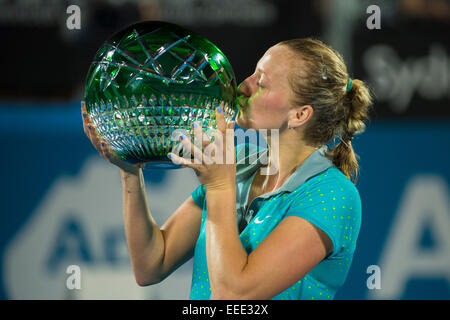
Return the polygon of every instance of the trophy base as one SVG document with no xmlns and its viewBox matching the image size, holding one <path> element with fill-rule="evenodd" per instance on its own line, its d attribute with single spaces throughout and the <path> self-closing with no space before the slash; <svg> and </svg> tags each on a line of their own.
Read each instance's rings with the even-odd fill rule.
<svg viewBox="0 0 450 320">
<path fill-rule="evenodd" d="M 146 163 L 145 169 L 180 169 L 184 168 L 180 165 L 174 163 L 166 157 L 153 157 L 151 161 L 147 162 Z"/>
</svg>

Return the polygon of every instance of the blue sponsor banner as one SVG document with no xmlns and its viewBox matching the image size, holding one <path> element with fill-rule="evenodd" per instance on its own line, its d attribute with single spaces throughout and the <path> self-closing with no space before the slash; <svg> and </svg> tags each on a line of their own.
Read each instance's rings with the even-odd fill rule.
<svg viewBox="0 0 450 320">
<path fill-rule="evenodd" d="M 0 282 L 0 297 L 4 299 L 47 298 L 66 299 L 107 298 L 154 299 L 187 299 L 191 280 L 192 262 L 188 263 L 160 284 L 144 288 L 138 287 L 134 281 L 126 247 L 122 217 L 120 178 L 118 170 L 99 156 L 83 133 L 79 101 L 66 104 L 36 104 L 25 106 L 4 102 L 0 104 L 0 139 L 2 150 L 0 161 L 2 210 L 0 228 L 1 277 Z M 450 218 L 449 189 L 450 129 L 449 122 L 384 121 L 370 123 L 365 133 L 354 139 L 354 147 L 360 158 L 360 178 L 358 184 L 363 206 L 363 220 L 354 261 L 345 285 L 337 295 L 336 299 L 450 299 Z M 189 169 L 174 170 L 145 170 L 150 209 L 158 223 L 162 224 L 198 184 L 195 174 Z M 70 281 L 74 264 L 81 270 L 81 287 L 71 286 Z"/>
</svg>

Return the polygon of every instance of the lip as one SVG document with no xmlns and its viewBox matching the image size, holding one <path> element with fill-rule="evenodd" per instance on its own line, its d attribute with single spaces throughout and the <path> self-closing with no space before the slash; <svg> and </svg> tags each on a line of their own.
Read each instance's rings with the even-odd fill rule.
<svg viewBox="0 0 450 320">
<path fill-rule="evenodd" d="M 237 105 L 240 110 L 246 110 L 248 107 L 248 98 L 247 98 L 243 96 L 239 96 L 237 99 Z"/>
<path fill-rule="evenodd" d="M 244 111 L 245 111 L 249 108 L 248 107 L 247 105 L 243 105 L 239 104 L 237 105 L 239 110 Z"/>
</svg>

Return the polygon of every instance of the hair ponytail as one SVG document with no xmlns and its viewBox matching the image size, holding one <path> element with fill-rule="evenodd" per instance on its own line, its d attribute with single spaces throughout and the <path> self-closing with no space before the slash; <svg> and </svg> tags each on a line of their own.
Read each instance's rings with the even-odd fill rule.
<svg viewBox="0 0 450 320">
<path fill-rule="evenodd" d="M 344 98 L 344 110 L 346 110 L 346 117 L 338 130 L 338 135 L 340 135 L 340 142 L 330 150 L 326 155 L 332 159 L 334 165 L 338 168 L 355 184 L 358 178 L 359 167 L 357 158 L 352 145 L 353 135 L 361 133 L 365 130 L 365 122 L 368 118 L 368 114 L 369 108 L 372 103 L 370 92 L 361 80 L 356 79 L 352 79 L 352 84 L 350 89 L 346 94 Z"/>
<path fill-rule="evenodd" d="M 333 164 L 345 174 L 352 182 L 356 183 L 358 177 L 358 173 L 359 167 L 356 154 L 355 153 L 350 139 L 341 138 L 340 142 L 329 151 L 327 152 L 327 156 L 332 159 Z"/>
</svg>

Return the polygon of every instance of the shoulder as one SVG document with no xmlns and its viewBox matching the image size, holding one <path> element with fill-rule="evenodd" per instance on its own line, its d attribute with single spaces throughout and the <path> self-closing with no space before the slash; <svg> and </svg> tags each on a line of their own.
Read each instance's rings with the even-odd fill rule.
<svg viewBox="0 0 450 320">
<path fill-rule="evenodd" d="M 357 188 L 340 170 L 335 167 L 331 167 L 308 180 L 296 190 L 297 196 L 298 198 L 307 197 L 314 197 L 318 199 L 322 198 L 334 200 L 334 201 L 341 200 L 353 200 L 356 202 L 360 201 L 360 196 Z"/>
<path fill-rule="evenodd" d="M 311 178 L 296 190 L 287 212 L 286 216 L 297 216 L 305 219 L 317 226 L 327 234 L 332 241 L 336 254 L 340 247 L 354 247 L 354 242 L 360 229 L 361 221 L 361 202 L 359 193 L 355 185 L 343 174 L 336 167 L 332 167 Z"/>
</svg>

